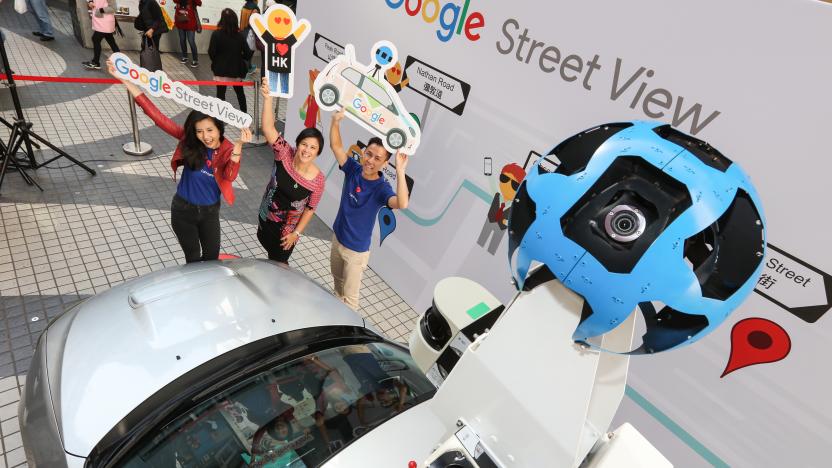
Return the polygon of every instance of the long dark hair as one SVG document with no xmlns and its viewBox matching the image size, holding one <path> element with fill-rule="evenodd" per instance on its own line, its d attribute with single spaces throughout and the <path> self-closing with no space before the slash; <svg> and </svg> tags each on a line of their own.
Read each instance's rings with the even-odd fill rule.
<svg viewBox="0 0 832 468">
<path fill-rule="evenodd" d="M 205 158 L 205 145 L 197 138 L 196 131 L 196 124 L 202 120 L 209 119 L 213 121 L 219 132 L 219 141 L 222 142 L 224 138 L 224 123 L 212 116 L 207 115 L 197 111 L 191 111 L 187 117 L 184 126 L 184 131 L 185 135 L 181 143 L 182 155 L 186 164 L 190 169 L 195 170 L 202 168 Z"/>
<path fill-rule="evenodd" d="M 239 32 L 239 22 L 238 17 L 235 11 L 229 8 L 224 8 L 221 13 L 221 18 L 217 25 L 219 30 L 224 33 L 230 35 L 235 34 Z"/>
</svg>

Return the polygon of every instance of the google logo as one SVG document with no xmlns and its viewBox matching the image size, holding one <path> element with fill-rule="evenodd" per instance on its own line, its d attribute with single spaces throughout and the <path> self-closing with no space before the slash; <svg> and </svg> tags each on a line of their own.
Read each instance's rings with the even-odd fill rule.
<svg viewBox="0 0 832 468">
<path fill-rule="evenodd" d="M 370 114 L 369 118 L 371 122 L 377 122 L 382 126 L 386 120 L 378 113 L 373 112 L 371 113 L 368 112 L 368 107 L 363 103 L 361 99 L 357 97 L 353 101 L 353 108 L 359 111 L 363 114 Z"/>
<path fill-rule="evenodd" d="M 447 42 L 455 35 L 461 35 L 463 31 L 468 40 L 475 41 L 480 40 L 480 34 L 474 31 L 485 26 L 483 14 L 479 12 L 468 12 L 470 0 L 465 0 L 462 6 L 450 1 L 440 6 L 439 0 L 385 0 L 388 7 L 395 10 L 404 5 L 404 9 L 407 15 L 414 17 L 420 13 L 423 20 L 429 24 L 434 23 L 438 18 L 440 27 L 436 32 L 438 39 L 443 42 Z"/>
</svg>

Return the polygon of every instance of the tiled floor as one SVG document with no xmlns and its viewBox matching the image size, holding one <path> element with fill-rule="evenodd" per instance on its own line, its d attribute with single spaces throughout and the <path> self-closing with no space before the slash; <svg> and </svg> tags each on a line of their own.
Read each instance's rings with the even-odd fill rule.
<svg viewBox="0 0 832 468">
<path fill-rule="evenodd" d="M 0 196 L 0 468 L 25 466 L 17 418 L 18 400 L 36 341 L 47 321 L 78 300 L 145 273 L 184 262 L 169 223 L 169 203 L 176 184 L 171 177 L 169 159 L 175 142 L 140 114 L 141 139 L 154 147 L 154 153 L 146 157 L 126 157 L 121 145 L 131 140 L 126 93 L 121 86 L 20 82 L 19 92 L 27 120 L 32 121 L 34 131 L 98 171 L 94 177 L 63 158 L 32 173 L 45 191 L 26 185 L 18 173 L 8 172 Z M 71 34 L 71 24 L 64 0 L 49 0 L 58 40 L 43 44 L 30 34 L 35 28 L 33 16 L 15 14 L 12 1 L 0 2 L 0 26 L 4 30 L 11 66 L 17 74 L 102 77 L 103 73 L 84 70 L 79 63 L 90 58 L 90 51 L 80 47 Z M 266 257 L 256 238 L 256 215 L 272 156 L 268 147 L 246 148 L 240 176 L 235 183 L 237 202 L 221 209 L 222 251 L 242 257 Z M 404 341 L 417 314 L 371 270 L 364 277 L 361 313 L 391 339 Z M 331 231 L 317 219 L 292 256 L 291 264 L 325 287 L 331 288 L 328 256 Z M 205 56 L 199 69 L 184 68 L 172 54 L 163 56 L 164 69 L 174 79 L 210 79 L 210 61 Z M 9 121 L 15 116 L 9 91 L 3 87 L 0 91 L 0 116 Z M 170 101 L 156 99 L 156 104 L 180 123 L 187 112 Z M 0 137 L 6 142 L 9 131 L 0 125 Z M 55 154 L 49 149 L 37 157 L 49 159 Z M 253 102 L 252 89 L 247 89 L 249 104 Z M 201 91 L 213 94 L 212 87 Z"/>
</svg>

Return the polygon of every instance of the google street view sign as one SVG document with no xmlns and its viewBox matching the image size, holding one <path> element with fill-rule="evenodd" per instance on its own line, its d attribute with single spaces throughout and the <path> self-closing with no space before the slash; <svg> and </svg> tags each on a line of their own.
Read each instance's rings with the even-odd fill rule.
<svg viewBox="0 0 832 468">
<path fill-rule="evenodd" d="M 185 106 L 209 115 L 238 128 L 247 128 L 251 125 L 252 117 L 248 114 L 236 109 L 227 102 L 211 96 L 205 96 L 191 89 L 187 86 L 177 81 L 171 80 L 164 71 L 150 71 L 132 62 L 130 58 L 122 53 L 112 53 L 111 59 L 115 67 L 116 72 L 120 78 L 133 83 L 142 88 L 155 97 L 164 97 L 175 101 Z"/>
</svg>

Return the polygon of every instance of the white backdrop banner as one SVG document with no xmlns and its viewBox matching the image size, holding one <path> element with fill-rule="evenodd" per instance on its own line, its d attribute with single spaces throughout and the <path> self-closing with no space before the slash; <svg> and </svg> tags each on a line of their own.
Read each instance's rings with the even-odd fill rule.
<svg viewBox="0 0 832 468">
<path fill-rule="evenodd" d="M 631 421 L 677 466 L 822 466 L 832 437 L 832 380 L 824 361 L 832 335 L 827 312 L 832 284 L 832 251 L 827 246 L 830 227 L 827 205 L 832 167 L 825 128 L 832 119 L 832 57 L 828 52 L 832 5 L 809 0 L 667 2 L 658 0 L 575 2 L 487 2 L 475 0 L 369 0 L 361 2 L 304 2 L 297 13 L 314 24 L 313 38 L 297 49 L 296 76 L 307 77 L 349 43 L 364 52 L 382 38 L 396 43 L 400 63 L 385 74 L 406 107 L 420 119 L 422 142 L 407 171 L 415 186 L 408 210 L 397 211 L 382 246 L 375 229 L 370 265 L 418 312 L 429 306 L 435 281 L 454 274 L 481 282 L 504 301 L 512 297 L 507 257 L 507 237 L 503 222 L 511 212 L 511 181 L 521 179 L 532 162 L 568 136 L 602 123 L 638 119 L 661 120 L 710 143 L 746 170 L 762 196 L 771 244 L 756 292 L 710 337 L 678 351 L 633 359 L 627 396 L 618 414 L 618 422 Z M 791 337 L 790 353 L 781 361 L 741 368 L 721 378 L 731 351 L 731 328 L 740 320 L 753 317 L 776 323 Z M 317 162 L 328 177 L 327 190 L 317 212 L 327 223 L 334 221 L 343 179 L 331 152 L 325 151 Z M 287 132 L 291 139 L 306 123 L 317 125 L 304 92 L 297 92 L 289 105 Z M 370 135 L 352 122 L 341 125 L 345 144 L 358 150 Z M 330 117 L 324 112 L 319 125 L 328 136 Z M 546 389 L 540 389 L 541 404 L 546 404 Z"/>
</svg>

